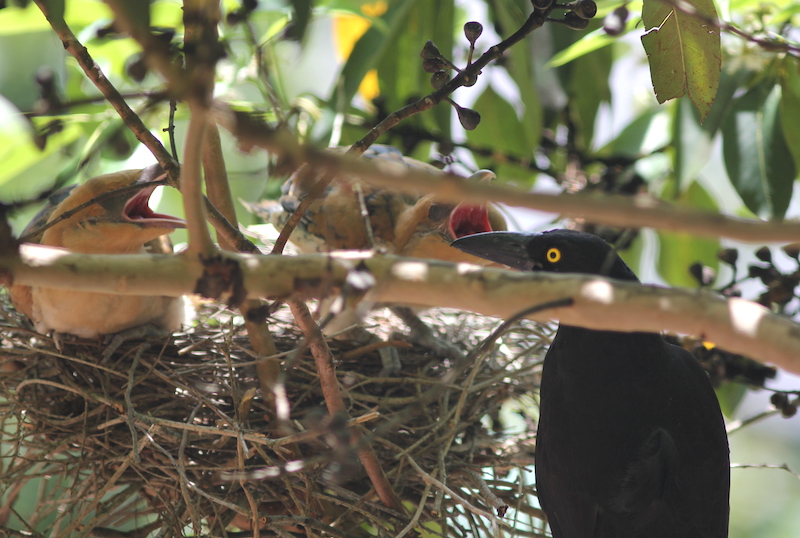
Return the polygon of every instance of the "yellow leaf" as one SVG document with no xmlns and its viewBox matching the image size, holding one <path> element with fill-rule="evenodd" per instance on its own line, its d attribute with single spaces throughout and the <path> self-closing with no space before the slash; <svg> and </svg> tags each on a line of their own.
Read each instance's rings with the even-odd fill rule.
<svg viewBox="0 0 800 538">
<path fill-rule="evenodd" d="M 389 4 L 384 0 L 365 4 L 360 8 L 364 16 L 349 14 L 338 15 L 334 19 L 334 42 L 337 59 L 343 61 L 348 58 L 356 43 L 372 25 L 372 19 L 381 16 L 387 9 Z M 365 101 L 370 102 L 380 94 L 377 71 L 373 69 L 366 74 L 359 87 L 359 93 Z"/>
<path fill-rule="evenodd" d="M 365 4 L 360 8 L 364 16 L 349 14 L 337 15 L 334 19 L 334 42 L 337 58 L 341 61 L 345 60 L 350 54 L 355 44 L 368 29 L 372 24 L 371 19 L 381 16 L 387 9 L 389 4 L 384 0 L 380 0 L 375 2 Z"/>
</svg>

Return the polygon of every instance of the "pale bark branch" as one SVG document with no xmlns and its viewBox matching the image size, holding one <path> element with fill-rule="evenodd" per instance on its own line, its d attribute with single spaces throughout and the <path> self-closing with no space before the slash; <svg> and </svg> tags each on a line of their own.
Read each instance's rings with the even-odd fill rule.
<svg viewBox="0 0 800 538">
<path fill-rule="evenodd" d="M 222 253 L 222 258 L 235 263 L 241 268 L 244 287 L 251 297 L 317 297 L 329 292 L 329 285 L 339 286 L 352 268 L 361 263 L 376 276 L 378 284 L 365 299 L 381 302 L 455 308 L 498 317 L 508 317 L 530 306 L 566 298 L 574 299 L 574 306 L 550 310 L 533 317 L 539 320 L 554 318 L 564 323 L 596 329 L 658 332 L 665 330 L 699 336 L 725 349 L 800 374 L 800 325 L 755 303 L 741 299 L 723 299 L 709 291 L 665 288 L 604 279 L 598 277 L 516 272 L 468 265 L 418 260 L 368 253 L 341 252 L 328 255 L 268 256 Z M 172 256 L 122 255 L 93 256 L 69 253 L 60 249 L 24 244 L 21 249 L 22 259 L 11 256 L 0 258 L 0 275 L 5 277 L 5 283 L 59 287 L 125 294 L 156 294 L 174 296 L 192 293 L 203 272 L 201 262 L 191 255 Z"/>
<path fill-rule="evenodd" d="M 465 200 L 480 202 L 490 200 L 517 207 L 525 207 L 558 214 L 564 217 L 579 217 L 594 222 L 623 227 L 648 227 L 709 237 L 725 237 L 751 243 L 794 242 L 800 238 L 800 223 L 796 220 L 773 222 L 741 218 L 703 211 L 691 207 L 672 205 L 648 196 L 629 197 L 614 195 L 586 194 L 568 194 L 554 195 L 524 192 L 517 188 L 501 185 L 467 181 L 458 175 L 446 173 L 434 174 L 373 160 L 355 159 L 350 156 L 299 144 L 292 137 L 274 130 L 263 122 L 245 113 L 232 111 L 223 105 L 218 104 L 211 110 L 215 120 L 234 135 L 246 147 L 260 147 L 285 159 L 295 167 L 307 163 L 319 172 L 336 175 L 345 179 L 349 176 L 357 177 L 366 183 L 402 192 L 435 192 L 445 200 L 457 203 Z"/>
<path fill-rule="evenodd" d="M 191 106 L 192 112 L 189 122 L 184 151 L 184 159 L 181 171 L 181 191 L 188 235 L 189 237 L 188 248 L 190 252 L 211 256 L 217 249 L 210 236 L 206 222 L 205 206 L 202 190 L 201 156 L 203 152 L 203 143 L 205 135 L 207 112 L 202 105 L 196 104 Z"/>
</svg>

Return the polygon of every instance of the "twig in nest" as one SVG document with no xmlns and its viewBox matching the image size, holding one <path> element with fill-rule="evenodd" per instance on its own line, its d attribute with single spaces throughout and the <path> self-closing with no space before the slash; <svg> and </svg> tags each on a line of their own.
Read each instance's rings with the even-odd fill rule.
<svg viewBox="0 0 800 538">
<path fill-rule="evenodd" d="M 138 435 L 136 429 L 134 418 L 135 410 L 131 398 L 132 391 L 135 383 L 135 372 L 138 366 L 142 354 L 150 348 L 150 344 L 144 343 L 139 347 L 134 355 L 131 365 L 129 369 L 128 382 L 125 392 L 125 400 L 127 411 L 127 419 L 128 425 L 131 435 L 132 445 L 135 451 L 134 456 L 134 462 L 138 465 L 141 461 L 138 450 L 136 448 L 138 445 Z"/>
<path fill-rule="evenodd" d="M 121 462 L 114 473 L 97 493 L 92 501 L 83 511 L 79 516 L 75 518 L 70 526 L 64 534 L 66 536 L 77 536 L 77 538 L 85 538 L 92 529 L 91 523 L 84 526 L 80 533 L 75 534 L 79 527 L 83 525 L 84 520 L 93 512 L 104 498 L 107 493 L 115 486 L 117 481 L 135 460 L 137 454 L 147 446 L 153 439 L 153 435 L 157 434 L 160 429 L 159 425 L 153 425 L 148 429 L 147 434 L 131 450 L 127 458 Z M 100 516 L 97 513 L 94 519 Z"/>
<path fill-rule="evenodd" d="M 427 483 L 426 481 L 425 487 L 420 497 L 420 502 L 419 502 L 416 510 L 408 524 L 394 537 L 397 538 L 401 538 L 410 532 L 418 523 L 422 513 L 423 513 L 428 496 L 432 487 L 432 483 Z"/>
<path fill-rule="evenodd" d="M 340 357 L 341 360 L 351 360 L 360 356 L 372 353 L 382 348 L 388 347 L 403 348 L 409 348 L 413 347 L 413 344 L 402 340 L 388 340 L 365 345 L 341 354 Z"/>
<path fill-rule="evenodd" d="M 430 484 L 443 491 L 450 496 L 452 500 L 460 504 L 473 513 L 477 515 L 488 519 L 494 523 L 500 523 L 494 514 L 486 511 L 474 506 L 468 501 L 444 484 L 434 478 L 420 467 L 410 456 L 406 455 L 405 458 L 409 463 L 417 472 L 426 484 Z"/>
<path fill-rule="evenodd" d="M 333 362 L 333 357 L 320 329 L 311 316 L 305 303 L 298 299 L 293 298 L 287 301 L 297 322 L 304 334 L 318 370 L 320 384 L 330 414 L 346 413 L 346 408 L 340 392 Z M 386 506 L 403 513 L 404 509 L 401 501 L 389 483 L 371 445 L 366 442 L 361 442 L 359 434 L 354 431 L 353 435 L 355 443 L 359 446 L 358 451 L 359 458 L 367 473 L 380 499 Z"/>
<path fill-rule="evenodd" d="M 494 493 L 480 475 L 468 469 L 465 469 L 461 471 L 468 476 L 477 486 L 479 490 L 496 511 L 499 517 L 504 517 L 506 512 L 509 508 L 508 504 L 503 501 L 498 497 Z"/>
<path fill-rule="evenodd" d="M 190 497 L 186 481 L 179 480 L 180 491 L 184 499 L 184 502 L 196 534 L 200 533 L 201 525 L 201 519 L 197 511 L 195 506 Z M 179 471 L 182 476 L 185 476 L 186 470 L 186 464 L 185 451 L 188 440 L 188 435 L 189 429 L 183 431 L 179 447 L 178 456 Z M 194 420 L 202 405 L 199 402 L 194 408 L 187 419 L 187 423 L 191 424 Z"/>
</svg>

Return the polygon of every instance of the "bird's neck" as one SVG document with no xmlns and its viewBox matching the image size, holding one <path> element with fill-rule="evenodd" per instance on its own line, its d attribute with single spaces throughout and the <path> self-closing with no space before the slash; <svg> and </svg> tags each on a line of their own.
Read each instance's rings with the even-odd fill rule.
<svg viewBox="0 0 800 538">
<path fill-rule="evenodd" d="M 641 332 L 611 331 L 591 329 L 582 327 L 560 324 L 557 333 L 568 335 L 571 337 L 578 337 L 582 336 L 590 338 L 599 338 L 626 339 L 630 338 L 638 340 L 641 339 L 656 339 L 661 340 L 662 338 L 658 333 Z"/>
<path fill-rule="evenodd" d="M 602 331 L 561 324 L 551 347 L 559 350 L 559 369 L 566 370 L 574 368 L 584 372 L 596 369 L 605 370 L 616 367 L 625 368 L 641 366 L 643 361 L 648 361 L 649 357 L 642 357 L 641 349 L 657 349 L 665 343 L 661 335 L 653 333 Z"/>
</svg>

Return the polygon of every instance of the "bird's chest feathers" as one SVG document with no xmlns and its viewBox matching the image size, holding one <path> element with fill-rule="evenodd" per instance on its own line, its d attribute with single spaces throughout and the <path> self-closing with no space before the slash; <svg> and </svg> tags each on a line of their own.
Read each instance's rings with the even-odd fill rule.
<svg viewBox="0 0 800 538">
<path fill-rule="evenodd" d="M 33 288 L 33 319 L 38 331 L 45 333 L 52 329 L 58 332 L 72 334 L 84 338 L 93 338 L 107 334 L 111 334 L 140 325 L 164 315 L 175 299 L 163 297 L 130 296 L 83 292 L 52 288 Z"/>
<path fill-rule="evenodd" d="M 613 417 L 607 415 L 619 412 L 633 420 L 648 413 L 668 413 L 675 395 L 663 391 L 654 393 L 653 388 L 671 384 L 662 376 L 670 374 L 661 351 L 664 345 L 660 335 L 639 333 L 621 333 L 561 327 L 545 359 L 541 390 L 543 414 L 560 416 L 560 420 L 576 420 L 588 424 L 614 424 Z M 631 428 L 634 424 L 618 424 L 620 428 Z M 580 415 L 575 417 L 564 417 L 564 413 Z"/>
<path fill-rule="evenodd" d="M 664 364 L 665 357 L 659 352 L 664 344 L 658 334 L 600 332 L 570 327 L 561 327 L 545 359 L 541 390 L 540 442 L 550 450 L 564 455 L 558 460 L 569 466 L 562 469 L 550 469 L 553 474 L 568 476 L 580 483 L 599 469 L 606 478 L 585 486 L 600 496 L 610 484 L 622 479 L 627 464 L 655 429 L 670 422 L 670 416 L 680 395 L 659 387 L 671 386 L 671 381 L 662 378 L 670 373 Z M 617 461 L 621 467 L 609 466 L 609 461 Z"/>
</svg>

